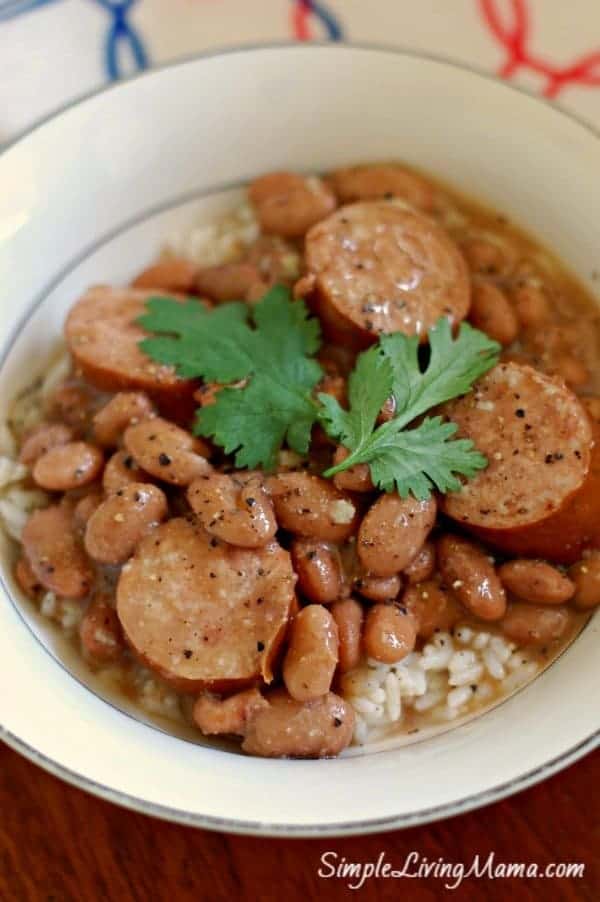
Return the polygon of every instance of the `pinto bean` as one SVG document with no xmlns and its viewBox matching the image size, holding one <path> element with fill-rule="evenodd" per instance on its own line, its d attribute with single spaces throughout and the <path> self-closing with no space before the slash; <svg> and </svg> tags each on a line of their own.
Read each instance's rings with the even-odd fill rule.
<svg viewBox="0 0 600 902">
<path fill-rule="evenodd" d="M 163 492 L 153 484 L 133 483 L 118 490 L 107 498 L 92 515 L 87 524 L 85 535 L 85 548 L 90 557 L 103 564 L 114 565 L 124 563 L 133 553 L 138 544 L 146 534 L 166 517 L 168 510 L 167 500 Z"/>
<path fill-rule="evenodd" d="M 473 285 L 471 305 L 469 319 L 473 326 L 485 332 L 489 337 L 505 346 L 510 345 L 515 339 L 518 333 L 519 325 L 517 317 L 506 296 L 502 290 L 493 283 L 488 281 L 478 280 Z"/>
<path fill-rule="evenodd" d="M 25 525 L 22 536 L 24 553 L 32 571 L 43 586 L 61 597 L 76 599 L 86 597 L 93 582 L 93 571 L 75 531 L 71 506 L 63 504 L 34 511 Z"/>
<path fill-rule="evenodd" d="M 338 668 L 341 673 L 345 673 L 357 667 L 361 658 L 361 652 L 363 617 L 363 606 L 356 598 L 347 598 L 336 602 L 330 608 L 331 614 L 337 626 L 339 639 L 338 658 Z"/>
<path fill-rule="evenodd" d="M 408 580 L 409 584 L 419 583 L 431 579 L 435 571 L 436 561 L 435 547 L 432 541 L 427 541 L 423 546 L 416 556 L 402 571 L 402 575 Z"/>
<path fill-rule="evenodd" d="M 181 257 L 165 257 L 142 271 L 131 283 L 133 288 L 143 290 L 157 290 L 187 294 L 193 292 L 197 268 L 196 264 L 189 260 Z"/>
<path fill-rule="evenodd" d="M 586 366 L 574 356 L 567 354 L 560 354 L 553 362 L 552 371 L 559 375 L 571 388 L 579 388 L 586 384 L 590 378 L 590 374 Z"/>
<path fill-rule="evenodd" d="M 276 516 L 280 526 L 297 535 L 326 541 L 341 542 L 348 538 L 355 530 L 358 518 L 355 505 L 347 494 L 337 489 L 333 484 L 322 478 L 302 472 L 286 472 L 270 478 L 267 482 L 267 489 L 273 500 Z"/>
<path fill-rule="evenodd" d="M 359 201 L 398 197 L 425 211 L 429 211 L 433 203 L 433 190 L 431 185 L 421 176 L 398 164 L 378 164 L 374 165 L 364 165 L 336 170 L 327 177 L 341 203 L 353 203 Z"/>
<path fill-rule="evenodd" d="M 553 607 L 516 602 L 509 604 L 505 616 L 499 623 L 503 633 L 510 639 L 522 645 L 543 645 L 560 638 L 567 630 L 572 622 L 573 615 L 567 608 L 559 606 Z"/>
<path fill-rule="evenodd" d="M 506 595 L 500 579 L 488 557 L 476 544 L 457 536 L 445 535 L 439 541 L 437 547 L 438 565 L 443 580 L 455 593 L 460 602 L 474 615 L 484 620 L 499 620 L 506 612 Z"/>
<path fill-rule="evenodd" d="M 408 614 L 397 605 L 393 604 L 375 604 L 369 610 L 366 617 L 363 634 L 363 642 L 366 654 L 371 658 L 389 664 L 395 663 L 406 657 L 414 648 L 417 635 L 417 625 L 412 615 Z"/>
<path fill-rule="evenodd" d="M 330 188 L 317 177 L 304 177 L 290 172 L 274 172 L 257 179 L 249 186 L 248 193 L 250 201 L 254 207 L 263 232 L 287 238 L 301 237 L 313 225 L 325 217 L 335 209 L 336 200 Z"/>
<path fill-rule="evenodd" d="M 338 660 L 339 639 L 336 623 L 329 611 L 321 605 L 313 604 L 304 608 L 295 616 L 290 629 L 288 649 L 285 656 L 282 670 L 284 682 L 289 693 L 295 700 L 306 701 L 324 695 L 329 691 Z"/>
<path fill-rule="evenodd" d="M 79 636 L 84 653 L 98 662 L 107 663 L 117 660 L 124 649 L 125 645 L 121 627 L 116 610 L 105 602 L 94 600 L 85 612 L 79 627 Z"/>
<path fill-rule="evenodd" d="M 208 693 L 199 696 L 194 705 L 192 713 L 193 721 L 203 734 L 208 735 L 228 734 L 241 736 L 245 734 L 248 721 L 260 710 L 268 707 L 268 702 L 256 688 L 251 688 L 222 699 Z"/>
<path fill-rule="evenodd" d="M 105 448 L 118 447 L 120 443 L 124 432 L 129 426 L 153 417 L 156 413 L 156 408 L 147 396 L 141 392 L 119 392 L 103 407 L 96 414 L 93 421 L 94 436 L 98 444 Z"/>
<path fill-rule="evenodd" d="M 271 501 L 263 489 L 263 479 L 258 475 L 245 477 L 220 473 L 212 473 L 195 480 L 189 487 L 187 496 L 192 509 L 198 514 L 200 521 L 207 532 L 232 545 L 248 548 L 257 548 L 269 542 L 277 532 L 277 524 Z"/>
<path fill-rule="evenodd" d="M 77 529 L 83 532 L 90 518 L 103 501 L 103 496 L 101 492 L 94 488 L 87 494 L 82 497 L 76 504 L 74 508 L 74 524 Z"/>
<path fill-rule="evenodd" d="M 95 446 L 85 442 L 70 442 L 50 449 L 38 459 L 33 469 L 33 478 L 37 485 L 49 491 L 66 491 L 87 485 L 96 480 L 100 474 L 104 465 L 104 458 L 102 452 Z"/>
<path fill-rule="evenodd" d="M 352 705 L 332 692 L 311 701 L 299 702 L 282 691 L 277 691 L 269 696 L 268 708 L 259 709 L 249 721 L 242 747 L 247 753 L 267 757 L 285 757 L 318 758 L 335 756 L 350 744 L 354 727 L 355 717 Z"/>
<path fill-rule="evenodd" d="M 291 553 L 293 566 L 298 578 L 298 588 L 303 595 L 311 601 L 319 603 L 329 603 L 339 599 L 342 589 L 342 572 L 339 554 L 335 546 L 330 543 L 303 538 L 294 538 L 291 547 Z"/>
<path fill-rule="evenodd" d="M 21 557 L 18 561 L 15 568 L 15 578 L 19 586 L 28 598 L 34 599 L 38 596 L 42 588 L 41 584 L 28 561 L 26 557 Z"/>
<path fill-rule="evenodd" d="M 432 498 L 426 501 L 418 501 L 411 495 L 404 499 L 395 493 L 380 495 L 363 518 L 358 535 L 357 550 L 360 561 L 366 570 L 376 576 L 391 576 L 399 572 L 413 560 L 420 550 L 434 524 L 436 515 L 436 501 Z"/>
<path fill-rule="evenodd" d="M 140 468 L 135 461 L 132 455 L 125 451 L 118 451 L 110 457 L 105 467 L 102 480 L 103 488 L 106 494 L 110 494 L 132 483 L 146 483 L 151 481 L 152 477 Z"/>
<path fill-rule="evenodd" d="M 247 250 L 246 261 L 257 268 L 265 288 L 275 284 L 290 284 L 297 280 L 300 275 L 301 256 L 293 244 L 277 236 L 261 235 Z"/>
<path fill-rule="evenodd" d="M 513 252 L 508 248 L 482 238 L 471 238 L 462 243 L 461 249 L 471 270 L 476 273 L 484 275 L 508 275 L 513 268 L 515 261 Z"/>
<path fill-rule="evenodd" d="M 402 584 L 400 576 L 396 574 L 386 577 L 378 577 L 367 573 L 355 579 L 353 585 L 355 590 L 362 596 L 370 600 L 379 602 L 388 601 L 395 599 L 401 590 Z"/>
<path fill-rule="evenodd" d="M 522 559 L 517 559 L 505 563 L 498 568 L 498 575 L 505 589 L 521 600 L 539 604 L 562 604 L 572 597 L 575 591 L 575 584 L 558 569 L 543 561 Z"/>
<path fill-rule="evenodd" d="M 425 639 L 429 639 L 438 630 L 448 631 L 464 616 L 464 611 L 451 593 L 442 588 L 436 580 L 427 579 L 421 582 L 408 586 L 402 598 L 402 604 L 414 619 L 417 625 L 417 635 Z"/>
<path fill-rule="evenodd" d="M 575 587 L 575 592 L 571 599 L 574 606 L 581 610 L 588 610 L 600 604 L 600 551 L 594 551 L 570 567 L 568 573 L 569 578 Z"/>
<path fill-rule="evenodd" d="M 521 326 L 527 329 L 536 327 L 543 323 L 550 315 L 550 310 L 547 296 L 543 290 L 534 286 L 526 285 L 517 289 L 512 296 L 515 311 Z"/>
<path fill-rule="evenodd" d="M 251 291 L 258 285 L 264 286 L 260 273 L 256 266 L 246 262 L 232 262 L 201 268 L 196 275 L 195 286 L 198 294 L 220 303 L 246 299 Z"/>
<path fill-rule="evenodd" d="M 74 437 L 74 430 L 64 423 L 41 423 L 27 434 L 20 449 L 19 461 L 28 467 L 34 465 L 39 458 L 54 448 L 71 442 Z"/>
<path fill-rule="evenodd" d="M 51 418 L 56 419 L 71 427 L 79 434 L 86 431 L 94 411 L 95 399 L 90 389 L 79 383 L 66 382 L 57 388 L 47 399 L 45 405 L 46 411 Z"/>
<path fill-rule="evenodd" d="M 212 468 L 207 459 L 209 452 L 208 445 L 169 421 L 158 417 L 129 427 L 124 434 L 124 445 L 139 466 L 158 479 L 177 485 L 188 485 L 196 479 L 211 472 Z"/>
<path fill-rule="evenodd" d="M 374 491 L 374 486 L 372 481 L 368 464 L 358 464 L 346 470 L 336 474 L 333 479 L 334 484 L 340 489 L 344 490 L 360 492 Z M 333 464 L 336 465 L 342 462 L 348 456 L 349 452 L 346 448 L 340 445 L 336 450 L 333 459 Z"/>
</svg>

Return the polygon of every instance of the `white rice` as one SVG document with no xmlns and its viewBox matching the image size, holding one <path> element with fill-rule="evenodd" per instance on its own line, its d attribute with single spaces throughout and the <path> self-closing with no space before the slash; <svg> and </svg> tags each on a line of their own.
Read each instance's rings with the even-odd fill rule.
<svg viewBox="0 0 600 902">
<path fill-rule="evenodd" d="M 493 698 L 507 695 L 532 678 L 541 666 L 532 656 L 504 638 L 462 623 L 451 633 L 439 632 L 418 652 L 413 652 L 397 664 L 388 665 L 369 659 L 358 668 L 346 674 L 342 680 L 342 693 L 356 710 L 356 723 L 353 740 L 355 745 L 362 745 L 384 738 L 393 729 L 412 729 L 415 725 L 441 723 L 472 713 L 488 705 Z"/>
<path fill-rule="evenodd" d="M 204 267 L 234 261 L 240 258 L 246 248 L 256 241 L 260 233 L 259 225 L 249 204 L 243 203 L 236 207 L 227 215 L 212 223 L 195 226 L 173 233 L 168 239 L 165 249 L 167 253 L 185 257 Z"/>
</svg>

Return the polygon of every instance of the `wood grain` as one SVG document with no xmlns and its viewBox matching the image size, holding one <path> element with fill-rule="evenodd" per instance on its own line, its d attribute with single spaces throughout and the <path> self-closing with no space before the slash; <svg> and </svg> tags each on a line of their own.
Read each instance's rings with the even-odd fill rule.
<svg viewBox="0 0 600 902">
<path fill-rule="evenodd" d="M 600 900 L 600 751 L 593 753 L 564 772 L 508 800 L 468 814 L 424 827 L 373 836 L 320 840 L 280 840 L 216 834 L 166 823 L 118 808 L 71 787 L 35 767 L 8 748 L 0 744 L 0 901 L 5 902 L 118 902 L 190 902 L 246 900 L 257 902 L 361 898 L 367 900 L 403 899 L 412 902 L 430 902 L 437 899 L 542 902 L 561 900 Z M 587 868 L 583 880 L 500 879 L 493 881 L 468 878 L 457 891 L 444 891 L 442 879 L 370 880 L 362 890 L 350 891 L 341 880 L 318 878 L 321 854 L 329 849 L 351 861 L 375 861 L 381 852 L 397 867 L 412 850 L 433 862 L 442 857 L 445 861 L 469 863 L 477 851 L 483 858 L 493 851 L 497 862 L 537 862 L 543 866 L 552 861 L 582 861 Z"/>
</svg>

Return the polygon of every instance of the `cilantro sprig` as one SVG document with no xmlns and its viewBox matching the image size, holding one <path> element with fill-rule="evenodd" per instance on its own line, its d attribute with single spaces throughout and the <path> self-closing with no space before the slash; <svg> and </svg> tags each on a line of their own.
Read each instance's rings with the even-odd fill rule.
<svg viewBox="0 0 600 902">
<path fill-rule="evenodd" d="M 236 387 L 226 385 L 217 394 L 215 403 L 198 410 L 193 431 L 211 439 L 229 454 L 235 454 L 236 467 L 274 469 L 283 443 L 301 454 L 308 452 L 312 427 L 319 422 L 329 436 L 344 445 L 350 452 L 344 461 L 323 473 L 330 477 L 359 463 L 368 463 L 374 485 L 385 491 L 427 499 L 434 487 L 443 492 L 461 488 L 460 476 L 469 478 L 488 464 L 470 440 L 453 438 L 458 428 L 438 415 L 419 419 L 442 403 L 469 391 L 475 381 L 497 362 L 500 346 L 477 330 L 463 323 L 454 339 L 447 319 L 441 319 L 429 333 L 429 360 L 423 368 L 419 360 L 419 339 L 398 333 L 382 336 L 377 344 L 359 356 L 348 382 L 348 410 L 330 395 L 313 393 L 324 372 L 314 357 L 320 346 L 320 327 L 302 301 L 294 301 L 287 287 L 275 286 L 253 309 L 237 301 L 208 310 L 194 299 L 182 303 L 166 297 L 151 297 L 140 323 L 152 335 L 139 345 L 152 360 L 173 366 L 180 376 L 220 383 L 242 383 Z M 395 401 L 395 414 L 387 423 L 376 424 L 382 407 L 391 395 Z"/>
</svg>

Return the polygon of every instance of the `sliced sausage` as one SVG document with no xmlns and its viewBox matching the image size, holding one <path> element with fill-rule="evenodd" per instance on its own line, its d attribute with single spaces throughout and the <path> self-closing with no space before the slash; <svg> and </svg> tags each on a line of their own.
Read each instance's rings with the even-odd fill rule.
<svg viewBox="0 0 600 902">
<path fill-rule="evenodd" d="M 285 685 L 291 697 L 300 701 L 305 701 L 323 696 L 329 691 L 338 660 L 339 637 L 335 620 L 326 608 L 318 604 L 312 604 L 302 609 L 294 618 L 289 632 L 288 647 L 283 663 L 282 673 Z"/>
<path fill-rule="evenodd" d="M 93 582 L 93 571 L 75 531 L 72 510 L 68 505 L 57 505 L 41 510 L 35 511 L 29 518 L 23 530 L 22 539 L 26 559 L 36 577 L 45 588 L 61 597 L 76 599 L 86 597 Z"/>
<path fill-rule="evenodd" d="M 561 604 L 567 601 L 575 594 L 575 584 L 559 570 L 546 562 L 537 560 L 517 559 L 505 563 L 498 568 L 498 575 L 505 588 L 513 595 L 522 600 L 540 604 Z"/>
<path fill-rule="evenodd" d="M 90 557 L 102 564 L 117 565 L 126 561 L 131 555 L 142 538 L 167 516 L 168 508 L 167 500 L 163 492 L 156 486 L 142 483 L 133 483 L 118 490 L 107 498 L 90 517 L 85 532 L 85 548 Z"/>
<path fill-rule="evenodd" d="M 243 474 L 230 475 L 221 473 L 211 473 L 193 481 L 188 490 L 187 496 L 192 509 L 196 512 L 202 525 L 207 532 L 233 545 L 248 548 L 257 548 L 269 542 L 275 535 L 277 528 L 272 502 L 263 489 L 263 481 L 260 475 L 247 476 Z"/>
<path fill-rule="evenodd" d="M 117 589 L 117 610 L 127 638 L 139 657 L 152 669 L 183 691 L 195 691 L 205 688 L 227 691 L 263 680 L 268 683 L 272 678 L 272 662 L 284 633 L 294 598 L 294 577 L 289 555 L 275 541 L 257 550 L 242 549 L 227 545 L 206 533 L 200 525 L 177 517 L 160 526 L 140 542 L 132 559 L 123 567 Z"/>
<path fill-rule="evenodd" d="M 516 339 L 519 329 L 519 323 L 517 317 L 504 292 L 492 281 L 478 280 L 473 285 L 469 320 L 474 327 L 486 333 L 489 337 L 505 346 L 509 345 Z"/>
<path fill-rule="evenodd" d="M 196 479 L 211 472 L 212 468 L 205 456 L 209 453 L 206 443 L 167 420 L 157 417 L 129 427 L 124 434 L 124 446 L 140 467 L 158 479 L 176 485 L 188 485 Z"/>
<path fill-rule="evenodd" d="M 145 302 L 152 296 L 151 292 L 128 289 L 117 289 L 106 286 L 92 287 L 74 306 L 67 317 L 65 330 L 67 342 L 76 364 L 90 383 L 102 391 L 140 390 L 146 392 L 171 417 L 184 420 L 194 412 L 193 395 L 196 383 L 178 378 L 172 367 L 158 364 L 143 353 L 138 344 L 147 335 L 136 322 L 145 312 Z"/>
<path fill-rule="evenodd" d="M 331 606 L 330 610 L 337 627 L 339 640 L 338 659 L 338 668 L 341 673 L 345 673 L 357 667 L 361 661 L 362 643 L 363 606 L 356 598 L 348 598 L 336 602 Z"/>
<path fill-rule="evenodd" d="M 402 586 L 401 577 L 397 574 L 385 577 L 379 577 L 367 573 L 358 577 L 354 580 L 353 587 L 357 593 L 366 598 L 373 601 L 389 601 L 395 599 L 398 595 Z"/>
<path fill-rule="evenodd" d="M 355 530 L 358 519 L 357 510 L 350 497 L 325 479 L 302 472 L 288 472 L 269 478 L 267 482 L 267 489 L 272 498 L 278 522 L 281 527 L 297 535 L 332 542 L 341 542 L 348 538 Z"/>
<path fill-rule="evenodd" d="M 343 581 L 340 557 L 337 548 L 330 543 L 303 538 L 294 538 L 291 547 L 291 553 L 294 570 L 298 578 L 298 588 L 303 595 L 311 601 L 323 604 L 333 602 L 339 598 L 342 590 Z"/>
<path fill-rule="evenodd" d="M 433 188 L 423 177 L 401 165 L 395 164 L 377 164 L 375 165 L 362 165 L 336 170 L 328 175 L 328 180 L 340 202 L 345 204 L 369 200 L 400 198 L 412 205 L 426 212 L 432 209 L 433 201 Z"/>
<path fill-rule="evenodd" d="M 257 267 L 248 262 L 236 262 L 222 264 L 201 268 L 196 275 L 195 287 L 198 294 L 220 303 L 232 301 L 242 301 L 246 299 L 251 291 L 257 284 L 264 285 Z"/>
<path fill-rule="evenodd" d="M 305 702 L 296 701 L 281 690 L 269 695 L 268 707 L 257 711 L 249 721 L 242 747 L 248 754 L 269 757 L 319 758 L 336 756 L 351 743 L 355 720 L 353 708 L 350 703 L 331 692 L 317 699 Z"/>
<path fill-rule="evenodd" d="M 592 426 L 580 402 L 562 383 L 525 365 L 511 362 L 498 365 L 477 383 L 475 390 L 462 398 L 445 406 L 445 414 L 459 426 L 458 435 L 471 439 L 488 460 L 488 466 L 465 484 L 460 491 L 447 493 L 442 500 L 443 511 L 492 545 L 515 554 L 567 562 L 578 558 L 581 549 L 595 534 L 600 535 L 598 523 L 600 476 L 600 459 L 595 463 L 593 481 L 589 481 L 592 446 Z"/>
<path fill-rule="evenodd" d="M 432 541 L 426 541 L 416 556 L 407 566 L 403 568 L 402 574 L 410 585 L 431 579 L 435 571 L 436 563 L 435 547 Z"/>
<path fill-rule="evenodd" d="M 572 602 L 577 609 L 588 610 L 600 604 L 600 552 L 594 551 L 570 567 L 568 573 L 569 578 L 575 586 L 575 592 L 572 598 Z"/>
<path fill-rule="evenodd" d="M 241 736 L 245 734 L 248 722 L 256 712 L 263 708 L 268 708 L 268 702 L 255 687 L 235 694 L 225 699 L 221 699 L 208 692 L 198 697 L 194 705 L 192 713 L 193 720 L 204 735 L 214 735 L 225 734 Z"/>
<path fill-rule="evenodd" d="M 132 483 L 146 483 L 151 481 L 151 477 L 139 467 L 131 454 L 126 451 L 119 451 L 112 455 L 106 464 L 103 474 L 102 484 L 106 494 L 110 494 Z"/>
<path fill-rule="evenodd" d="M 155 415 L 156 409 L 146 394 L 139 392 L 119 392 L 103 407 L 96 414 L 93 421 L 94 436 L 97 443 L 106 448 L 118 447 L 127 428 Z"/>
<path fill-rule="evenodd" d="M 85 442 L 70 442 L 65 444 L 57 445 L 49 450 L 38 459 L 33 469 L 33 478 L 37 485 L 49 491 L 66 491 L 86 486 L 93 482 L 99 477 L 104 465 L 104 457 L 100 449 L 93 445 Z"/>
<path fill-rule="evenodd" d="M 267 234 L 272 234 L 287 238 L 302 237 L 309 228 L 332 212 L 336 206 L 336 199 L 330 188 L 320 179 L 315 177 L 304 177 L 294 173 L 284 172 L 274 172 L 257 179 L 250 184 L 248 191 L 249 200 L 254 207 L 262 231 Z"/>
<path fill-rule="evenodd" d="M 99 663 L 108 663 L 118 659 L 125 647 L 120 623 L 115 609 L 105 602 L 94 600 L 85 611 L 79 626 L 79 636 L 84 653 Z"/>
<path fill-rule="evenodd" d="M 296 287 L 297 295 L 308 295 L 320 318 L 326 334 L 333 340 L 348 346 L 364 347 L 375 341 L 381 333 L 400 332 L 425 338 L 427 331 L 443 316 L 458 324 L 468 313 L 470 298 L 470 284 L 467 266 L 456 246 L 440 226 L 425 216 L 390 202 L 372 201 L 344 207 L 311 229 L 306 238 L 305 256 L 307 275 Z"/>
<path fill-rule="evenodd" d="M 374 575 L 384 577 L 393 575 L 404 569 L 418 554 L 435 522 L 437 505 L 433 497 L 426 501 L 418 501 L 411 495 L 403 499 L 396 493 L 382 494 L 371 507 L 363 519 L 358 533 L 357 550 L 359 558 L 365 569 Z"/>
<path fill-rule="evenodd" d="M 573 620 L 572 612 L 564 607 L 552 607 L 515 602 L 509 604 L 506 614 L 499 625 L 505 635 L 510 639 L 521 645 L 543 645 L 561 638 L 572 624 Z"/>
<path fill-rule="evenodd" d="M 72 441 L 74 437 L 73 429 L 64 423 L 41 423 L 28 433 L 24 440 L 19 453 L 19 461 L 27 466 L 33 466 L 39 458 L 54 448 Z"/>
<path fill-rule="evenodd" d="M 366 617 L 363 634 L 363 644 L 368 657 L 387 664 L 396 663 L 404 658 L 414 649 L 417 635 L 417 626 L 413 617 L 399 606 L 393 604 L 375 604 L 369 610 Z"/>
<path fill-rule="evenodd" d="M 453 593 L 442 588 L 437 580 L 428 579 L 408 586 L 402 598 L 402 604 L 417 623 L 417 635 L 427 640 L 432 637 L 437 630 L 448 631 L 464 616 L 464 610 L 454 597 Z"/>
<path fill-rule="evenodd" d="M 483 550 L 473 543 L 461 537 L 446 534 L 439 540 L 437 548 L 438 567 L 444 583 L 454 592 L 461 603 L 473 614 L 483 620 L 496 620 L 501 618 L 506 610 L 506 594 L 493 564 Z"/>
<path fill-rule="evenodd" d="M 179 257 L 165 257 L 142 271 L 131 283 L 134 289 L 173 292 L 183 294 L 194 293 L 197 265 L 188 259 Z"/>
</svg>

